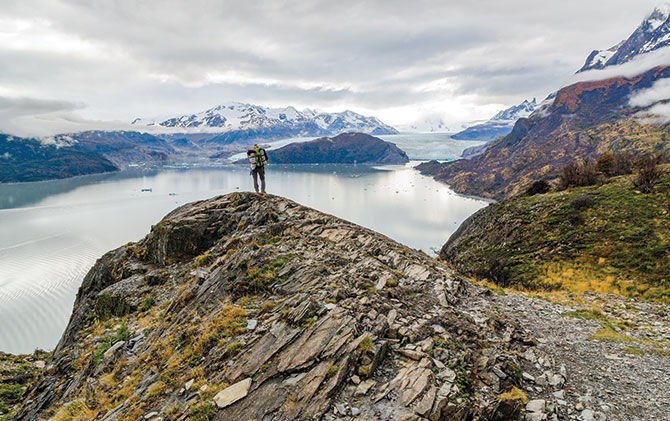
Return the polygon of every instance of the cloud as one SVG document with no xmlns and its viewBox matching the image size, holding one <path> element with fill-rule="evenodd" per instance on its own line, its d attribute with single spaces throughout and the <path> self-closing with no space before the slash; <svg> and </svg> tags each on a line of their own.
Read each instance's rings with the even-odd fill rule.
<svg viewBox="0 0 670 421">
<path fill-rule="evenodd" d="M 97 2 L 54 0 L 26 0 L 5 4 L 0 12 L 0 94 L 38 98 L 58 98 L 66 102 L 88 105 L 75 111 L 86 121 L 132 121 L 135 117 L 170 116 L 195 112 L 232 100 L 272 106 L 294 106 L 340 110 L 347 109 L 387 117 L 392 125 L 407 120 L 408 115 L 441 113 L 447 123 L 458 127 L 458 121 L 487 118 L 501 108 L 554 91 L 582 64 L 591 50 L 610 46 L 629 35 L 657 1 L 602 0 L 587 2 L 573 0 L 539 5 L 529 0 L 454 2 L 419 0 L 412 2 L 393 0 L 361 2 L 352 0 L 307 2 L 282 0 L 251 2 L 211 0 L 176 1 L 164 0 Z M 62 113 L 60 121 L 77 120 Z"/>
<path fill-rule="evenodd" d="M 636 57 L 632 60 L 623 64 L 614 66 L 609 66 L 604 69 L 596 70 L 591 70 L 574 75 L 564 86 L 568 86 L 578 82 L 600 80 L 616 77 L 633 77 L 653 68 L 659 66 L 670 65 L 670 47 L 665 47 Z"/>
<path fill-rule="evenodd" d="M 670 99 L 670 79 L 659 79 L 649 88 L 637 92 L 631 97 L 629 102 L 631 106 L 638 107 L 646 107 L 657 102 Z"/>
<path fill-rule="evenodd" d="M 51 134 L 47 129 L 42 127 L 39 120 L 34 121 L 41 116 L 48 116 L 71 113 L 72 111 L 84 107 L 80 104 L 75 104 L 70 102 L 57 100 L 41 99 L 20 97 L 16 98 L 10 97 L 0 97 L 0 126 L 6 133 L 22 136 L 35 136 Z M 27 128 L 32 126 L 24 124 L 32 120 L 35 125 L 33 131 Z"/>
<path fill-rule="evenodd" d="M 647 110 L 639 114 L 639 116 L 643 121 L 645 120 L 649 123 L 653 124 L 655 123 L 660 124 L 664 124 L 670 122 L 670 103 L 660 103 L 653 106 Z"/>
</svg>

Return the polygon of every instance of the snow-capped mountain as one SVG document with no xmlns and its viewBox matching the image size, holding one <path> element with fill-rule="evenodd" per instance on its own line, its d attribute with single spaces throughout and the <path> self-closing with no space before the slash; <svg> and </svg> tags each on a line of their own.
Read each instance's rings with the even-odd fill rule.
<svg viewBox="0 0 670 421">
<path fill-rule="evenodd" d="M 335 113 L 325 113 L 307 109 L 300 111 L 291 106 L 284 108 L 268 108 L 261 106 L 236 102 L 232 102 L 217 106 L 203 112 L 168 119 L 157 124 L 164 127 L 182 129 L 186 132 L 195 132 L 200 131 L 213 133 L 224 133 L 240 131 L 263 134 L 272 137 L 280 133 L 289 136 L 328 136 L 353 131 L 377 135 L 398 133 L 394 128 L 385 124 L 375 117 L 367 117 L 348 110 L 343 112 Z M 151 122 L 145 122 L 140 119 L 136 119 L 133 124 L 153 125 L 157 123 Z"/>
<path fill-rule="evenodd" d="M 515 122 L 520 118 L 527 117 L 534 111 L 537 106 L 536 98 L 533 98 L 532 101 L 525 100 L 520 104 L 506 109 L 501 111 L 494 116 L 490 121 L 511 122 Z"/>
<path fill-rule="evenodd" d="M 452 138 L 462 140 L 492 140 L 505 135 L 512 131 L 513 126 L 519 118 L 527 117 L 535 110 L 538 105 L 534 97 L 532 101 L 524 100 L 521 104 L 502 110 L 487 122 L 472 126 L 452 136 Z"/>
<path fill-rule="evenodd" d="M 606 67 L 626 63 L 639 55 L 654 51 L 665 46 L 670 45 L 670 4 L 665 4 L 655 8 L 645 19 L 631 35 L 627 40 L 622 41 L 618 44 L 606 50 L 594 50 L 588 57 L 585 64 L 577 73 L 595 69 L 602 69 Z"/>
</svg>

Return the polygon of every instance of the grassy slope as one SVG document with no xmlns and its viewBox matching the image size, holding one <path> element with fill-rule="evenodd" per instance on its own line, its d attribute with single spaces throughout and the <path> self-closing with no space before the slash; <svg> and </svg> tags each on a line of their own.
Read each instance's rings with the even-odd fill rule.
<svg viewBox="0 0 670 421">
<path fill-rule="evenodd" d="M 634 189 L 632 176 L 618 177 L 601 186 L 584 187 L 532 197 L 520 196 L 493 205 L 456 239 L 450 239 L 441 255 L 464 271 L 481 276 L 486 275 L 493 259 L 503 263 L 509 271 L 509 282 L 528 289 L 564 289 L 572 291 L 587 291 L 612 292 L 670 303 L 670 168 L 666 166 L 664 175 L 651 194 L 641 194 Z"/>
</svg>

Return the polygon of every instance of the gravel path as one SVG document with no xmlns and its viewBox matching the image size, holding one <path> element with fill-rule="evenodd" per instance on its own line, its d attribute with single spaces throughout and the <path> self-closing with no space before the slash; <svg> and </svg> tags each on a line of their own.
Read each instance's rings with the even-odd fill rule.
<svg viewBox="0 0 670 421">
<path fill-rule="evenodd" d="M 583 308 L 597 307 L 603 316 L 600 321 L 561 316 L 577 308 L 552 303 L 523 294 L 511 294 L 502 296 L 491 295 L 491 305 L 496 306 L 503 315 L 527 329 L 538 341 L 533 353 L 525 352 L 521 369 L 536 379 L 535 386 L 526 388 L 529 399 L 542 399 L 555 408 L 552 414 L 547 415 L 547 419 L 610 420 L 668 420 L 670 415 L 670 309 L 665 305 L 642 303 L 616 296 L 587 295 Z M 548 379 L 555 371 L 565 374 L 565 384 L 557 385 L 543 384 L 542 374 L 548 373 Z M 596 340 L 591 337 L 599 331 L 610 335 L 610 340 Z M 615 327 L 603 331 L 604 326 Z"/>
</svg>

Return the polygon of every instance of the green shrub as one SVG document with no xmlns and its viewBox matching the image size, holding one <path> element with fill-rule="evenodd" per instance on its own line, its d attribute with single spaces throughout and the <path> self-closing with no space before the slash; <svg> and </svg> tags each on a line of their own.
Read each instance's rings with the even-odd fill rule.
<svg viewBox="0 0 670 421">
<path fill-rule="evenodd" d="M 510 269 L 508 264 L 501 259 L 494 257 L 489 260 L 487 264 L 479 271 L 479 275 L 504 288 L 510 286 L 512 278 Z"/>
<path fill-rule="evenodd" d="M 198 267 L 202 267 L 208 265 L 214 260 L 212 256 L 207 252 L 201 255 L 200 255 L 195 258 L 195 266 Z"/>
<path fill-rule="evenodd" d="M 373 348 L 374 344 L 370 335 L 366 335 L 362 340 L 359 345 L 358 347 L 360 351 L 364 354 L 371 350 Z"/>
<path fill-rule="evenodd" d="M 12 404 L 17 403 L 20 399 L 22 395 L 23 391 L 23 386 L 19 384 L 10 383 L 4 384 L 0 383 L 0 403 L 4 402 Z"/>
<path fill-rule="evenodd" d="M 194 406 L 189 409 L 188 416 L 189 420 L 198 421 L 209 421 L 213 418 L 216 413 L 216 409 L 214 405 L 210 403 L 201 403 L 200 405 Z"/>
<path fill-rule="evenodd" d="M 339 368 L 335 365 L 331 365 L 333 364 L 329 365 L 326 373 L 326 377 L 328 377 L 328 378 L 333 376 L 338 373 Z"/>
<path fill-rule="evenodd" d="M 596 171 L 604 174 L 608 176 L 612 176 L 615 165 L 615 158 L 611 153 L 607 152 L 601 156 L 596 162 Z"/>
<path fill-rule="evenodd" d="M 648 157 L 642 160 L 641 159 L 641 164 L 634 182 L 635 186 L 643 193 L 651 193 L 654 185 L 656 184 L 662 173 L 657 163 L 657 159 L 653 157 Z"/>
<path fill-rule="evenodd" d="M 112 338 L 112 343 L 115 343 L 119 341 L 127 341 L 129 340 L 131 335 L 129 331 L 128 330 L 126 323 L 124 321 L 117 329 L 114 336 Z"/>
<path fill-rule="evenodd" d="M 100 363 L 104 354 L 112 345 L 111 341 L 109 339 L 105 340 L 97 346 L 93 353 L 92 362 L 93 360 L 94 365 L 96 365 Z"/>
<path fill-rule="evenodd" d="M 187 362 L 187 363 L 190 367 L 194 367 L 199 366 L 202 358 L 201 356 L 197 354 L 193 354 L 189 359 Z"/>
<path fill-rule="evenodd" d="M 97 296 L 95 310 L 96 317 L 101 321 L 105 321 L 113 317 L 120 317 L 131 312 L 131 307 L 127 303 L 124 297 L 105 293 Z"/>
<path fill-rule="evenodd" d="M 518 380 L 521 380 L 522 376 L 522 371 L 520 367 L 516 364 L 513 362 L 508 362 L 506 367 L 508 371 L 514 375 Z"/>
<path fill-rule="evenodd" d="M 526 193 L 527 195 L 531 196 L 539 194 L 543 194 L 549 192 L 551 188 L 550 184 L 545 180 L 538 180 L 533 183 L 527 188 Z"/>
<path fill-rule="evenodd" d="M 151 297 L 146 298 L 140 308 L 140 311 L 144 312 L 148 310 L 153 306 L 155 305 L 156 301 L 156 300 L 153 296 L 149 296 Z"/>
</svg>

